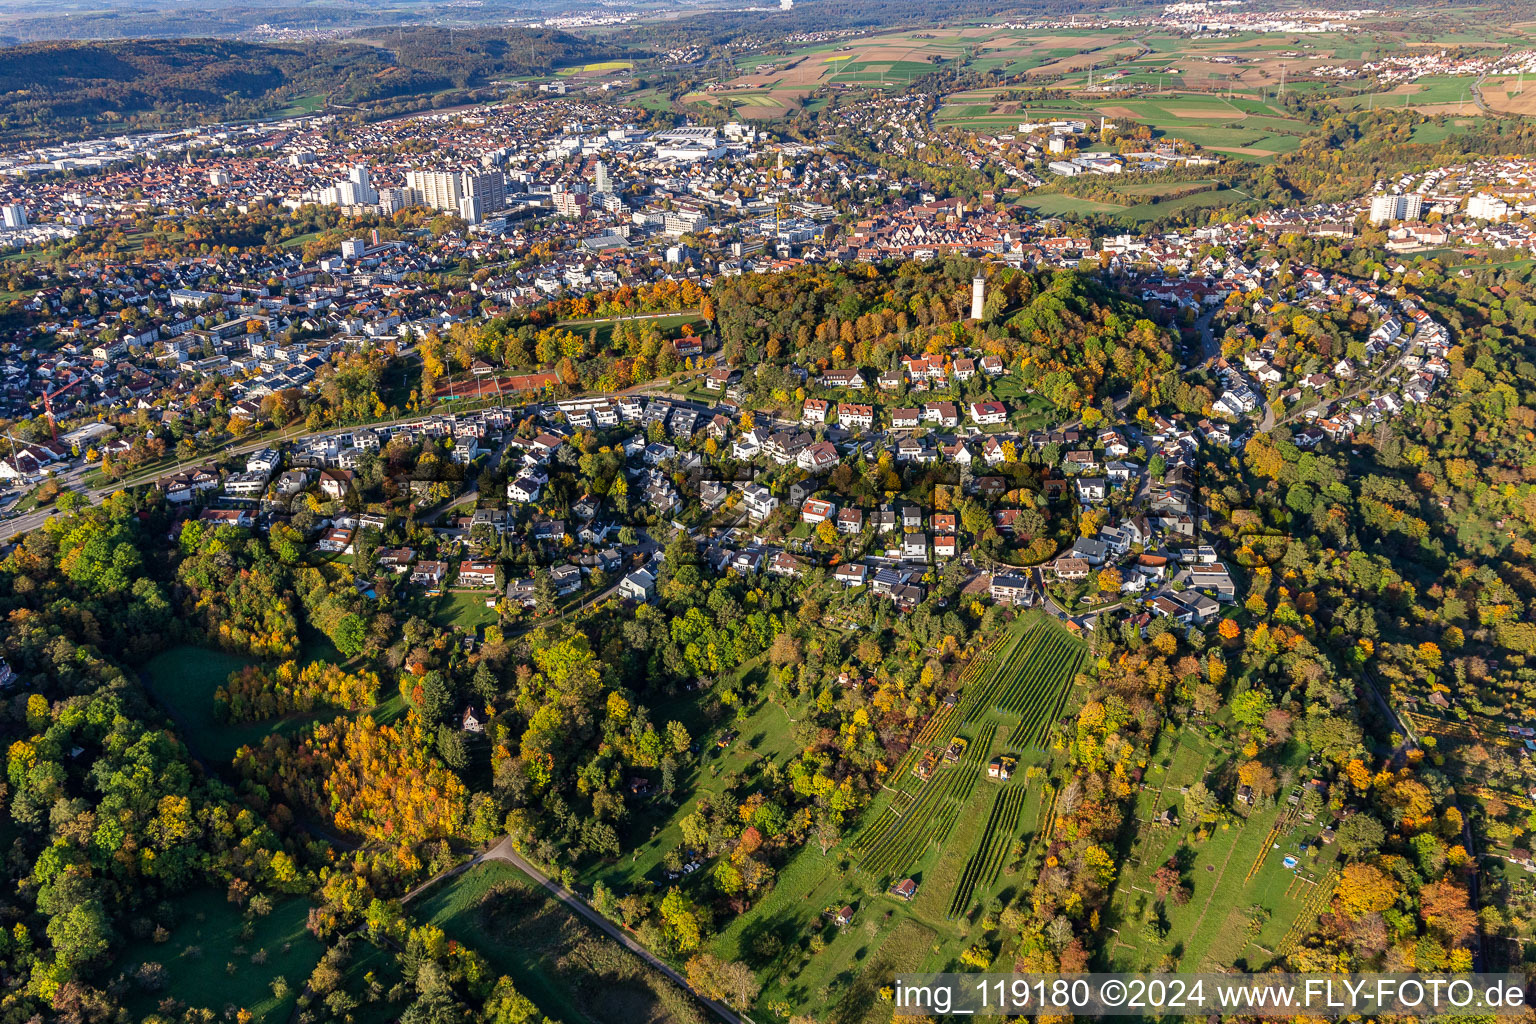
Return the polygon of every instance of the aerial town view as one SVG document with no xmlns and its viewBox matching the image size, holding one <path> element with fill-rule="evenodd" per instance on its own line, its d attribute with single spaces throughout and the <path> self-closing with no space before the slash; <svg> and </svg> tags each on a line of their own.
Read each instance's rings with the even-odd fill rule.
<svg viewBox="0 0 1536 1024">
<path fill-rule="evenodd" d="M 1271 0 L 455 0 L 94 0 L 7 0 L 0 26 L 0 1024 L 880 1024 L 909 1015 L 903 976 L 1522 975 L 1536 964 L 1536 13 L 1528 0 L 1300 8 Z"/>
</svg>

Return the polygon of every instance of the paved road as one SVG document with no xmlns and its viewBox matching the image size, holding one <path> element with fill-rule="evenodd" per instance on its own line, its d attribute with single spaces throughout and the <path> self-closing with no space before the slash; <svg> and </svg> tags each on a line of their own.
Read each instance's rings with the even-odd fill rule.
<svg viewBox="0 0 1536 1024">
<path fill-rule="evenodd" d="M 478 856 L 471 864 L 494 860 L 510 863 L 542 885 L 552 896 L 635 954 L 660 973 L 691 994 L 729 1024 L 748 1024 L 744 1020 L 726 1006 L 704 997 L 692 989 L 686 978 L 652 953 L 620 927 L 596 912 L 584 901 L 567 890 L 521 856 L 507 837 L 490 850 Z"/>
<path fill-rule="evenodd" d="M 94 504 L 117 491 L 144 485 L 177 473 L 259 450 L 311 437 L 417 421 L 430 416 L 451 414 L 458 410 L 450 407 L 346 425 L 328 426 L 314 431 L 301 426 L 274 433 L 265 433 L 249 440 L 233 439 L 200 454 L 195 458 L 161 466 L 152 471 L 135 474 L 107 485 L 86 487 L 83 478 L 92 467 L 80 464 L 53 476 L 62 489 L 81 493 Z M 56 507 L 49 506 L 0 523 L 0 542 L 5 542 L 36 529 L 56 513 Z M 673 382 L 671 377 L 643 383 L 617 392 L 603 393 L 613 397 L 661 390 Z M 536 399 L 519 401 L 518 396 L 509 394 L 501 406 L 516 408 L 535 403 Z M 665 316 L 677 314 L 655 314 Z"/>
<path fill-rule="evenodd" d="M 201 467 L 213 462 L 308 437 L 389 425 L 417 420 L 432 413 L 416 413 L 409 415 L 372 421 L 351 426 L 333 426 L 311 431 L 301 427 L 274 433 L 267 433 L 251 440 L 233 440 L 201 454 L 195 458 L 160 467 L 151 472 L 135 474 L 107 485 L 86 488 L 83 478 L 92 467 L 78 465 L 54 477 L 63 489 L 79 492 L 95 503 L 117 491 L 143 485 L 188 469 Z M 0 524 L 0 541 L 8 540 L 35 529 L 57 512 L 52 505 Z"/>
<path fill-rule="evenodd" d="M 500 446 L 494 451 L 468 489 L 462 493 L 450 498 L 436 509 L 418 517 L 418 522 L 427 525 L 434 523 L 450 510 L 464 505 L 468 502 L 478 502 L 480 482 L 485 473 L 493 470 L 498 467 L 516 436 L 513 432 L 508 431 Z"/>
<path fill-rule="evenodd" d="M 1380 387 L 1399 367 L 1408 350 L 1404 347 L 1375 374 L 1352 389 L 1318 405 L 1296 410 L 1278 419 L 1274 419 L 1272 411 L 1267 412 L 1263 430 L 1268 431 L 1275 426 L 1284 425 L 1304 416 L 1309 412 L 1316 410 L 1321 416 L 1323 410 L 1329 408 L 1341 408 L 1348 402 L 1364 392 Z"/>
<path fill-rule="evenodd" d="M 1212 306 L 1196 320 L 1195 324 L 1200 333 L 1201 341 L 1201 367 L 1207 367 L 1215 361 L 1220 355 L 1220 347 L 1212 328 L 1212 323 L 1216 314 L 1221 307 L 1217 306 Z"/>
</svg>

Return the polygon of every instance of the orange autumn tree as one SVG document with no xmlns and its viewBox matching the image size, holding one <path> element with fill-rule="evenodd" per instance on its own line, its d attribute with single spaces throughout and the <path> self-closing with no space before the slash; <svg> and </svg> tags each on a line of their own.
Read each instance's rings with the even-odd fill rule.
<svg viewBox="0 0 1536 1024">
<path fill-rule="evenodd" d="M 429 752 L 433 739 L 413 709 L 399 726 L 379 724 L 366 714 L 354 720 L 325 723 L 317 727 L 310 743 L 332 765 L 325 786 L 337 827 L 377 842 L 413 844 L 426 839 L 445 838 L 463 833 L 469 793 L 458 777 Z"/>
<path fill-rule="evenodd" d="M 310 712 L 321 706 L 358 710 L 371 707 L 376 703 L 380 682 L 376 673 L 366 670 L 351 674 L 339 666 L 325 662 L 316 662 L 300 667 L 296 661 L 285 661 L 273 669 L 250 666 L 232 673 L 225 685 L 217 690 L 215 696 L 215 715 L 222 722 L 260 721 L 298 712 Z"/>
<path fill-rule="evenodd" d="M 367 715 L 318 724 L 309 736 L 297 739 L 276 734 L 265 737 L 259 750 L 243 746 L 234 757 L 234 766 L 245 779 L 271 788 L 289 802 L 329 819 L 336 828 L 375 842 L 410 846 L 423 841 L 462 835 L 466 828 L 469 794 L 461 780 L 431 753 L 432 736 L 413 710 L 399 724 L 383 725 Z"/>
</svg>

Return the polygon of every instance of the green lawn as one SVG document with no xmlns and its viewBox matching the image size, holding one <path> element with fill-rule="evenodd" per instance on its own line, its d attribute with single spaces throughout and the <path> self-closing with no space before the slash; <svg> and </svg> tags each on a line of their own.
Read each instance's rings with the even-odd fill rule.
<svg viewBox="0 0 1536 1024">
<path fill-rule="evenodd" d="M 214 715 L 214 694 L 227 680 L 231 673 L 256 662 L 241 656 L 191 645 L 182 645 L 162 652 L 144 665 L 141 674 L 150 693 L 169 710 L 182 728 L 183 738 L 193 752 L 220 768 L 227 767 L 240 745 L 257 745 L 267 734 L 296 732 L 318 716 L 296 716 L 270 721 L 226 725 L 219 722 Z"/>
<path fill-rule="evenodd" d="M 498 622 L 499 616 L 494 607 L 486 607 L 485 600 L 496 597 L 495 590 L 485 589 L 469 592 L 448 593 L 436 598 L 432 598 L 433 606 L 430 619 L 434 624 L 444 628 L 456 626 L 473 633 L 483 626 Z"/>
<path fill-rule="evenodd" d="M 594 318 L 584 318 L 560 321 L 557 325 L 584 337 L 595 328 L 597 336 L 597 350 L 610 346 L 614 327 L 620 320 L 634 319 L 638 327 L 653 326 L 665 337 L 673 337 L 684 324 L 693 324 L 696 331 L 703 333 L 703 319 L 696 311 L 660 315 L 642 314 L 638 317 Z"/>
<path fill-rule="evenodd" d="M 297 235 L 284 241 L 280 244 L 283 248 L 294 249 L 301 249 L 309 242 L 321 237 L 326 232 L 318 231 L 314 231 Z"/>
<path fill-rule="evenodd" d="M 164 985 L 156 992 L 135 981 L 126 1004 L 137 1020 L 154 1011 L 162 995 L 170 993 L 194 1007 L 206 1008 L 221 1018 L 226 1007 L 249 1009 L 256 1024 L 281 1024 L 288 1020 L 296 1000 L 323 949 L 305 927 L 309 905 L 302 899 L 288 899 L 264 916 L 247 919 L 241 910 L 218 893 L 202 890 L 173 900 L 174 923 L 165 942 L 129 941 L 110 974 L 122 971 L 134 978 L 143 964 L 161 964 L 164 969 Z M 272 983 L 281 976 L 287 982 L 287 993 L 281 1000 L 274 995 Z"/>
</svg>

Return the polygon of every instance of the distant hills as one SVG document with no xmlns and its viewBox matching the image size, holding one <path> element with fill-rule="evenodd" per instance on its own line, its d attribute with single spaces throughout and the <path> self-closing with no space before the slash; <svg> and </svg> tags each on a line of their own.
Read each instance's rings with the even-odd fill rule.
<svg viewBox="0 0 1536 1024">
<path fill-rule="evenodd" d="M 391 28 L 388 39 L 277 45 L 216 39 L 75 41 L 34 43 L 0 50 L 0 142 L 77 137 L 95 130 L 140 130 L 207 121 L 260 117 L 291 109 L 313 109 L 324 104 L 366 104 L 478 88 L 500 77 L 547 74 L 560 67 L 629 56 L 624 45 L 583 39 L 553 30 Z"/>
</svg>

